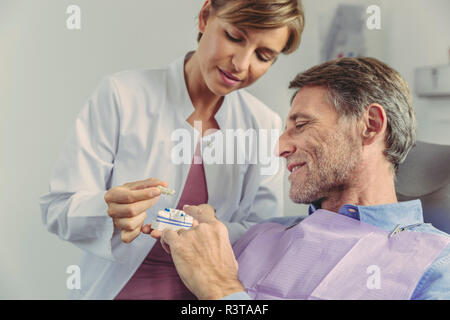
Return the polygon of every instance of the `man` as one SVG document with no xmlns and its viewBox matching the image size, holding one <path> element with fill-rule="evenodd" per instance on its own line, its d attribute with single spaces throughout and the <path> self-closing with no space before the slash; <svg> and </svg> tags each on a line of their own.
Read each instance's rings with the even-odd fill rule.
<svg viewBox="0 0 450 320">
<path fill-rule="evenodd" d="M 285 131 L 279 139 L 279 156 L 285 158 L 290 172 L 290 197 L 295 203 L 310 203 L 309 217 L 277 218 L 254 226 L 231 247 L 225 226 L 215 218 L 212 208 L 207 205 L 185 207 L 185 211 L 200 222 L 194 228 L 179 233 L 166 229 L 162 234 L 154 229 L 151 236 L 160 237 L 164 247 L 171 252 L 176 268 L 187 287 L 200 299 L 450 299 L 450 236 L 424 223 L 419 200 L 401 203 L 397 202 L 394 183 L 396 170 L 414 144 L 416 125 L 411 96 L 406 83 L 396 71 L 378 60 L 371 58 L 344 58 L 324 63 L 298 75 L 289 87 L 296 89 Z"/>
</svg>

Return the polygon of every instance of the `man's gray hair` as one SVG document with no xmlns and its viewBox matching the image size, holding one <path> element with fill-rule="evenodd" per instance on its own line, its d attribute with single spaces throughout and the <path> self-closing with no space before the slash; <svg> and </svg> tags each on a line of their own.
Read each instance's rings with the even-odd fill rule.
<svg viewBox="0 0 450 320">
<path fill-rule="evenodd" d="M 407 84 L 397 71 L 377 59 L 365 57 L 367 58 L 342 58 L 323 63 L 297 75 L 295 79 L 290 83 L 290 88 L 297 89 L 292 100 L 300 89 L 307 86 L 316 86 L 328 88 L 330 101 L 335 107 L 340 117 L 359 119 L 370 104 L 377 103 L 383 107 L 387 116 L 386 148 L 384 152 L 387 159 L 391 163 L 396 171 L 414 145 L 416 137 L 416 120 L 410 91 Z"/>
</svg>

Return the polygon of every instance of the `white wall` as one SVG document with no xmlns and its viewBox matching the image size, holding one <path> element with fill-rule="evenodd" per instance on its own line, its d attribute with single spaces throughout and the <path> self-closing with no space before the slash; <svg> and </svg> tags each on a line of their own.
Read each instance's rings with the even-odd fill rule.
<svg viewBox="0 0 450 320">
<path fill-rule="evenodd" d="M 66 297 L 66 267 L 79 262 L 80 251 L 69 243 L 65 243 L 46 231 L 42 225 L 38 198 L 48 190 L 48 181 L 52 167 L 77 114 L 90 94 L 104 75 L 131 68 L 150 68 L 165 65 L 196 46 L 196 17 L 203 0 L 173 0 L 157 1 L 135 0 L 38 0 L 0 0 L 0 178 L 0 209 L 2 231 L 0 235 L 0 299 L 16 298 L 21 299 L 36 298 L 49 299 Z M 66 8 L 71 4 L 80 5 L 82 16 L 82 30 L 70 32 L 66 27 Z"/>
<path fill-rule="evenodd" d="M 0 237 L 0 299 L 64 299 L 66 295 L 66 267 L 78 263 L 80 251 L 45 231 L 42 225 L 38 203 L 40 195 L 46 192 L 51 169 L 79 110 L 102 76 L 116 71 L 134 68 L 149 68 L 165 65 L 196 46 L 196 17 L 203 0 L 173 0 L 157 1 L 135 0 L 0 0 L 0 178 L 0 211 L 2 226 Z M 418 66 L 448 63 L 447 51 L 450 46 L 449 10 L 450 2 L 446 0 L 398 0 L 362 1 L 358 0 L 344 3 L 380 4 L 382 11 L 382 30 L 368 33 L 368 53 L 385 61 L 400 71 L 413 87 L 413 69 Z M 307 23 L 300 50 L 289 56 L 281 57 L 263 79 L 249 90 L 285 118 L 288 112 L 291 93 L 287 88 L 290 80 L 299 72 L 320 62 L 320 44 L 339 1 L 305 0 L 305 6 Z M 417 99 L 420 136 L 435 142 L 448 143 L 450 111 L 449 101 L 437 102 Z M 69 4 L 78 4 L 82 11 L 82 31 L 69 31 L 66 27 L 66 9 Z M 293 205 L 286 196 L 286 215 L 305 214 L 306 206 Z"/>
<path fill-rule="evenodd" d="M 410 89 L 414 90 L 414 68 L 419 67 L 450 64 L 450 1 L 444 0 L 423 1 L 419 0 L 409 0 L 407 5 L 402 1 L 384 1 L 389 13 L 387 24 L 387 52 L 386 61 L 397 69 L 410 85 Z M 433 143 L 450 145 L 450 99 L 420 98 L 415 95 L 415 105 L 418 121 L 418 139 Z"/>
</svg>

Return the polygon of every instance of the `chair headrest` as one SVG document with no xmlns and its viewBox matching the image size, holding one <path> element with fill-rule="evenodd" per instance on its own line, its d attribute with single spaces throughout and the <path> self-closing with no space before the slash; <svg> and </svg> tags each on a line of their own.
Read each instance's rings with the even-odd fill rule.
<svg viewBox="0 0 450 320">
<path fill-rule="evenodd" d="M 417 141 L 415 146 L 409 153 L 404 162 L 399 167 L 396 184 L 397 193 L 407 196 L 414 197 L 418 197 L 429 194 L 444 187 L 450 183 L 450 146 L 433 144 Z"/>
</svg>

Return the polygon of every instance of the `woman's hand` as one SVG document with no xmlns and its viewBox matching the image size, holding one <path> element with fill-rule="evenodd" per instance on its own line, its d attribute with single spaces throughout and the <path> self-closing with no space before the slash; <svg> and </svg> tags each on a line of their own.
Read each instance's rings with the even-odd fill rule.
<svg viewBox="0 0 450 320">
<path fill-rule="evenodd" d="M 146 211 L 150 208 L 159 200 L 160 192 L 157 186 L 162 186 L 167 187 L 168 183 L 155 178 L 135 182 L 127 183 L 121 186 L 115 187 L 106 192 L 104 199 L 108 206 L 108 214 L 113 220 L 114 224 L 121 232 L 121 238 L 124 243 L 129 243 L 135 239 L 140 233 L 146 217 Z"/>
</svg>

